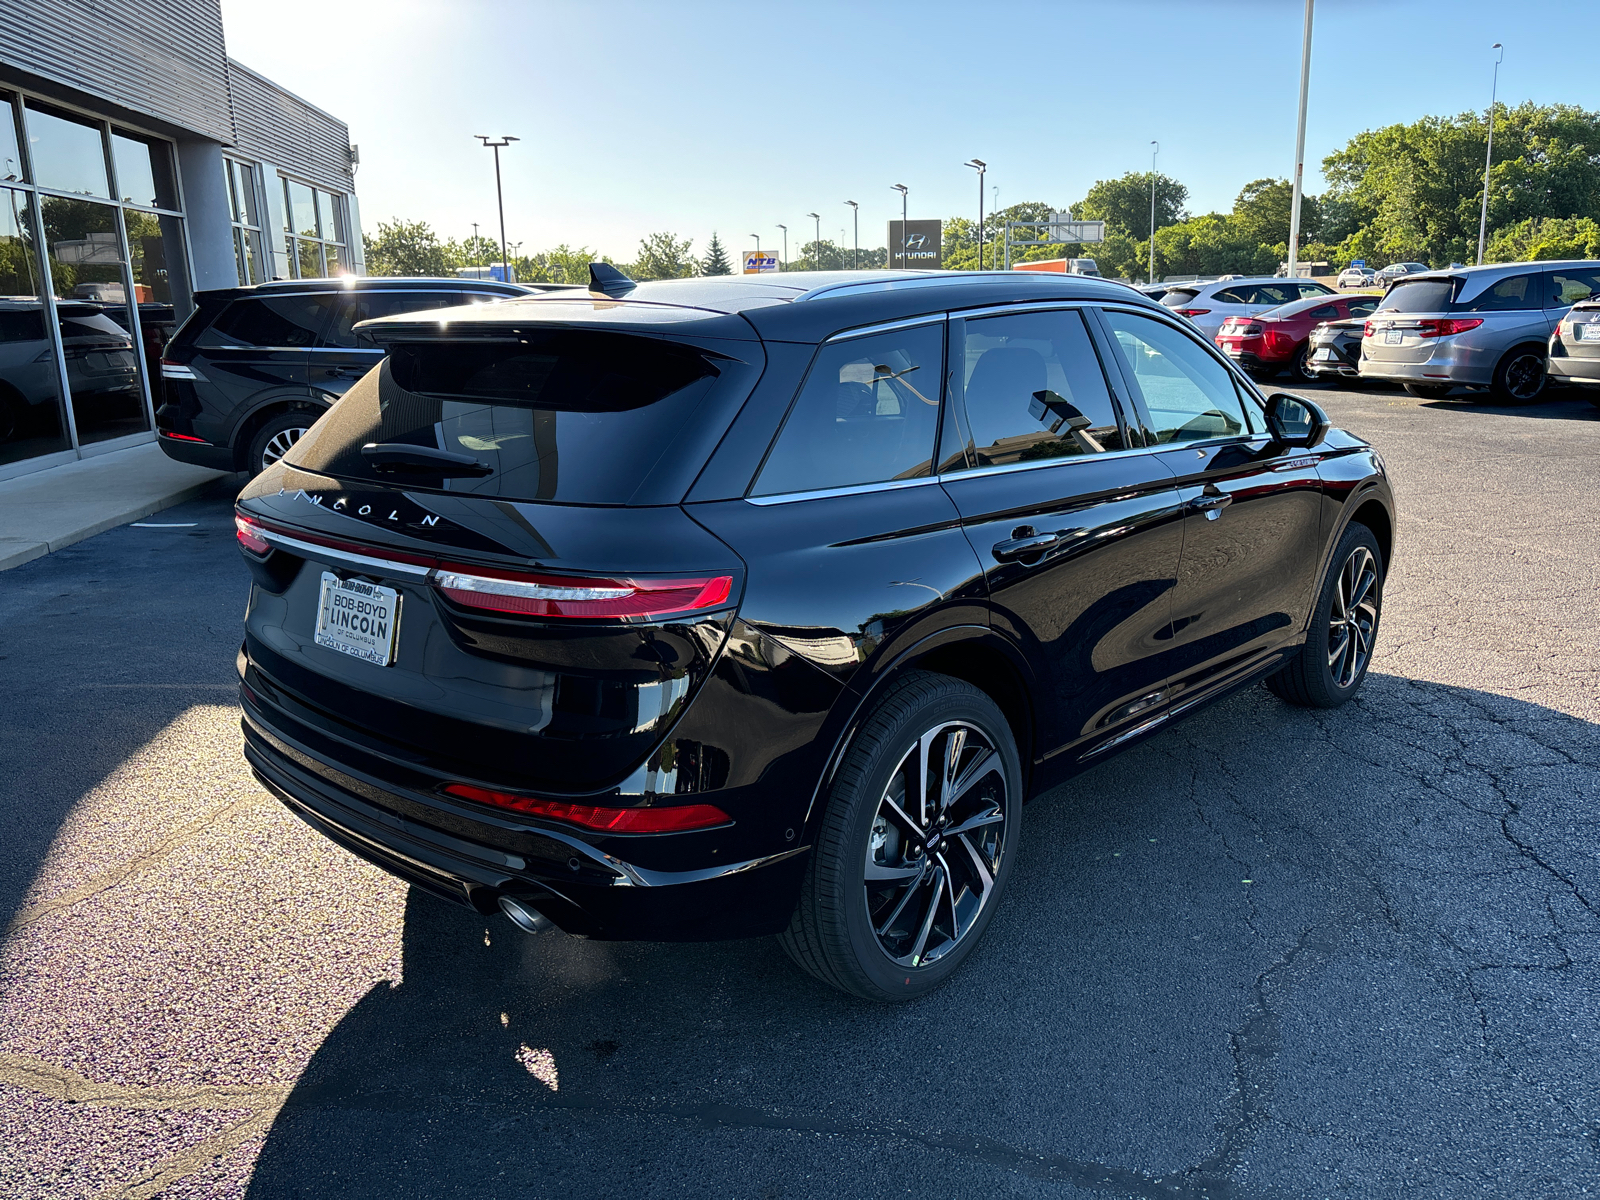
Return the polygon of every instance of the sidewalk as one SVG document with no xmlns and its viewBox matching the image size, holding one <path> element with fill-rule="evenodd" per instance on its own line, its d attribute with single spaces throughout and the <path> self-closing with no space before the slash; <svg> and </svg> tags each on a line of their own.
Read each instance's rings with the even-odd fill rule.
<svg viewBox="0 0 1600 1200">
<path fill-rule="evenodd" d="M 87 538 L 194 498 L 226 474 L 169 460 L 155 442 L 78 461 L 0 482 L 0 570 L 12 568 Z"/>
</svg>

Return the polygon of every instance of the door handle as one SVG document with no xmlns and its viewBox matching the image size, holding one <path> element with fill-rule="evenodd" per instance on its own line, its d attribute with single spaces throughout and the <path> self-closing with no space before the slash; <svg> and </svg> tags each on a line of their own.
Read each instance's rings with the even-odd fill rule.
<svg viewBox="0 0 1600 1200">
<path fill-rule="evenodd" d="M 1060 535 L 1055 533 L 1038 534 L 1032 526 L 1020 526 L 1012 531 L 1012 538 L 996 543 L 992 548 L 992 552 L 997 561 L 1006 562 L 1041 555 L 1059 540 Z"/>
<path fill-rule="evenodd" d="M 1203 493 L 1189 502 L 1190 511 L 1204 512 L 1209 520 L 1217 519 L 1222 509 L 1230 505 L 1233 501 L 1233 495 L 1217 490 Z"/>
</svg>

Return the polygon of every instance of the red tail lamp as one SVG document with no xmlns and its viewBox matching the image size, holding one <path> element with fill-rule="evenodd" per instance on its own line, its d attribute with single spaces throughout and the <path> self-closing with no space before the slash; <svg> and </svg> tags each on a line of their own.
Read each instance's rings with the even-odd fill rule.
<svg viewBox="0 0 1600 1200">
<path fill-rule="evenodd" d="M 544 617 L 591 618 L 644 617 L 716 607 L 728 599 L 732 584 L 732 576 L 645 580 L 580 578 L 498 571 L 487 568 L 444 565 L 435 574 L 435 583 L 447 597 L 461 606 L 491 612 Z"/>
<path fill-rule="evenodd" d="M 242 515 L 236 514 L 235 520 L 237 540 L 244 548 L 257 555 L 266 555 L 272 548 L 261 534 L 263 527 L 258 523 Z"/>
<path fill-rule="evenodd" d="M 456 783 L 445 786 L 443 790 L 448 795 L 503 809 L 556 820 L 599 832 L 622 834 L 644 834 L 684 832 L 731 824 L 731 818 L 717 806 L 702 803 L 656 807 L 622 808 L 584 805 L 482 788 L 473 785 Z"/>
</svg>

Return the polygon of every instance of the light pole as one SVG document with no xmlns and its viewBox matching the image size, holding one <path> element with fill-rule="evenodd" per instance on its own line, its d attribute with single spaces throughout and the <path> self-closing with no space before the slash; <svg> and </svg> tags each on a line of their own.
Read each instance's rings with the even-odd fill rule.
<svg viewBox="0 0 1600 1200">
<path fill-rule="evenodd" d="M 1154 148 L 1152 154 L 1151 189 L 1149 265 L 1149 278 L 1146 282 L 1154 284 L 1155 280 L 1155 255 L 1154 238 L 1156 226 L 1156 184 L 1157 180 L 1156 163 L 1159 152 L 1159 141 L 1152 140 L 1151 144 Z"/>
<path fill-rule="evenodd" d="M 473 221 L 472 225 L 473 231 L 473 247 L 474 251 L 473 264 L 475 266 L 481 265 L 479 260 L 481 257 L 481 249 L 478 235 L 479 223 Z"/>
<path fill-rule="evenodd" d="M 1305 9 L 1298 120 L 1288 252 L 1287 276 L 1291 279 L 1297 277 L 1298 245 L 1303 187 L 1303 167 L 1308 98 L 1310 61 L 1312 42 L 1314 0 L 1306 0 Z"/>
<path fill-rule="evenodd" d="M 978 271 L 984 269 L 983 253 L 984 245 L 984 209 L 983 205 L 986 164 L 981 160 L 974 158 L 963 165 L 975 169 L 978 175 L 978 234 L 977 238 L 978 254 Z"/>
<path fill-rule="evenodd" d="M 908 188 L 902 184 L 891 185 L 891 190 L 897 190 L 902 196 L 902 209 L 903 207 L 901 238 L 901 270 L 907 269 L 906 262 L 906 249 L 908 214 Z"/>
<path fill-rule="evenodd" d="M 1503 48 L 1500 43 L 1496 43 L 1491 47 L 1499 51 L 1494 66 L 1488 122 L 1488 146 L 1486 152 L 1486 160 L 1478 245 L 1477 265 L 1483 265 L 1485 253 L 1487 207 L 1490 179 L 1490 168 L 1492 161 L 1492 146 L 1494 123 L 1494 113 L 1497 90 L 1498 67 L 1503 59 Z"/>
<path fill-rule="evenodd" d="M 813 212 L 805 214 L 815 220 L 815 240 L 813 250 L 812 269 L 820 269 L 820 214 Z"/>
<path fill-rule="evenodd" d="M 779 223 L 777 226 L 782 232 L 783 244 L 782 261 L 781 270 L 787 271 L 788 266 L 787 249 L 787 226 Z"/>
<path fill-rule="evenodd" d="M 496 182 L 500 227 L 500 237 L 502 248 L 502 282 L 510 283 L 506 240 L 499 149 L 519 140 L 515 137 L 504 135 L 496 140 L 485 135 L 472 135 L 494 151 Z"/>
<path fill-rule="evenodd" d="M 853 239 L 852 269 L 859 269 L 859 204 L 852 200 L 848 200 L 843 203 L 852 208 L 854 232 Z"/>
</svg>

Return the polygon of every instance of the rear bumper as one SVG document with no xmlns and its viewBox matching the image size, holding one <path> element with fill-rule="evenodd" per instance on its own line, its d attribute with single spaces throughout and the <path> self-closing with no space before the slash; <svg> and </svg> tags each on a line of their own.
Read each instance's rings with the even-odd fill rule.
<svg viewBox="0 0 1600 1200">
<path fill-rule="evenodd" d="M 1496 366 L 1507 345 L 1473 345 L 1469 334 L 1459 334 L 1454 337 L 1437 339 L 1427 360 L 1408 362 L 1372 358 L 1363 351 L 1359 364 L 1359 376 L 1402 383 L 1486 387 L 1491 384 Z"/>
<path fill-rule="evenodd" d="M 1246 371 L 1278 371 L 1290 364 L 1291 359 L 1268 359 L 1253 351 L 1231 352 L 1224 348 L 1224 354 L 1233 362 Z"/>
<path fill-rule="evenodd" d="M 1600 358 L 1549 357 L 1547 361 L 1547 373 L 1550 378 L 1557 381 L 1585 386 L 1600 386 Z"/>
<path fill-rule="evenodd" d="M 168 457 L 177 461 L 218 470 L 231 472 L 237 469 L 232 448 L 205 443 L 185 441 L 166 436 L 164 431 L 157 439 L 163 451 Z"/>
<path fill-rule="evenodd" d="M 804 846 L 761 859 L 697 871 L 670 872 L 640 868 L 577 837 L 548 828 L 524 826 L 505 848 L 451 833 L 417 817 L 427 812 L 426 797 L 401 796 L 379 781 L 327 766 L 270 725 L 246 699 L 244 723 L 245 754 L 258 780 L 295 814 L 333 841 L 384 870 L 435 895 L 486 913 L 495 911 L 500 894 L 521 896 L 566 932 L 596 938 L 622 940 L 699 941 L 769 935 L 785 928 L 797 897 L 806 859 Z"/>
</svg>

